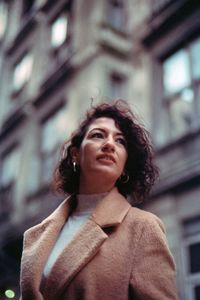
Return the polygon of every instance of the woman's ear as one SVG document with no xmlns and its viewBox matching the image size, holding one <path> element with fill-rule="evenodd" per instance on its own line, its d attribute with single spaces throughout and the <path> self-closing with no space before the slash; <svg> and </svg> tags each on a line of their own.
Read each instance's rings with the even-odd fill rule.
<svg viewBox="0 0 200 300">
<path fill-rule="evenodd" d="M 70 150 L 71 158 L 72 156 L 72 161 L 76 161 L 74 162 L 79 163 L 79 149 L 77 147 L 73 146 Z"/>
</svg>

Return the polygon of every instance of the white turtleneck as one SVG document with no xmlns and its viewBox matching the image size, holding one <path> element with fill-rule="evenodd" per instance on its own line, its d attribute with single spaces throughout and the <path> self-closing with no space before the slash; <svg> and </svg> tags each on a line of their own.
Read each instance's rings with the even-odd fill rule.
<svg viewBox="0 0 200 300">
<path fill-rule="evenodd" d="M 96 206 L 107 193 L 101 193 L 99 194 L 81 194 L 77 195 L 77 207 L 69 217 L 64 225 L 52 250 L 45 266 L 43 274 L 45 278 L 47 278 L 54 264 L 61 253 L 64 249 L 70 242 L 81 227 L 86 221 Z"/>
</svg>

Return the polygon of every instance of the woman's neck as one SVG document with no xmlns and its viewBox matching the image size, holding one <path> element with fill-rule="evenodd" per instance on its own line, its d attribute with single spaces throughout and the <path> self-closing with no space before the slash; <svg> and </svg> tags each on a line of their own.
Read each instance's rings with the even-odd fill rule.
<svg viewBox="0 0 200 300">
<path fill-rule="evenodd" d="M 81 178 L 80 177 L 79 193 L 82 194 L 94 194 L 105 193 L 111 191 L 113 188 L 114 187 L 113 182 L 106 181 L 102 178 L 97 179 L 92 181 L 88 181 L 84 178 L 85 179 Z"/>
<path fill-rule="evenodd" d="M 113 187 L 114 186 L 109 187 L 89 186 L 90 187 L 86 186 L 80 186 L 79 190 L 79 194 L 97 194 L 106 193 L 110 191 Z"/>
</svg>

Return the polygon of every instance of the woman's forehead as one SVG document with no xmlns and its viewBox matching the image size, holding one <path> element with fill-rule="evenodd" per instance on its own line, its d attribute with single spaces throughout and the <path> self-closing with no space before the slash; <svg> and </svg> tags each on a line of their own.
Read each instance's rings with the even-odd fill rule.
<svg viewBox="0 0 200 300">
<path fill-rule="evenodd" d="M 105 129 L 111 130 L 122 134 L 122 132 L 119 128 L 119 127 L 116 123 L 114 119 L 106 117 L 101 117 L 99 118 L 98 118 L 93 121 L 92 122 L 89 126 L 87 132 L 88 132 L 96 128 Z"/>
</svg>

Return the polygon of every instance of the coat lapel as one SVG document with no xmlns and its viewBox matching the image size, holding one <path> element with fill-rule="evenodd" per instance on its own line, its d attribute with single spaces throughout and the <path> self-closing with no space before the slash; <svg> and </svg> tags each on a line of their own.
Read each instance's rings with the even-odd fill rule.
<svg viewBox="0 0 200 300">
<path fill-rule="evenodd" d="M 66 287 L 78 272 L 93 258 L 100 248 L 103 243 L 107 238 L 107 236 L 104 232 L 93 220 L 89 219 L 77 234 L 71 242 L 64 250 L 57 260 L 52 269 L 45 286 L 44 291 L 44 298 L 49 300 L 54 299 L 59 299 L 59 297 L 63 292 Z"/>
<path fill-rule="evenodd" d="M 119 194 L 118 190 L 114 188 L 97 206 L 88 220 L 61 254 L 54 265 L 46 282 L 43 293 L 44 295 L 44 299 L 58 299 L 64 290 L 75 276 L 95 255 L 99 250 L 101 246 L 108 237 L 108 236 L 103 229 L 107 227 L 116 226 L 122 222 L 130 207 L 131 207 L 124 197 Z M 38 249 L 32 255 L 32 261 L 34 264 L 33 260 L 43 247 L 45 252 L 39 260 L 38 268 L 39 268 L 38 272 L 41 276 L 37 276 L 35 267 L 33 277 L 37 279 L 34 286 L 39 290 L 40 282 L 45 263 L 61 229 L 69 213 L 69 206 L 70 201 L 65 201 L 56 212 L 42 223 L 47 226 L 43 233 L 38 240 L 38 235 L 35 240 L 38 244 Z M 63 216 L 61 221 L 59 216 Z M 29 242 L 33 244 L 33 239 Z M 30 253 L 30 248 L 28 252 Z"/>
<path fill-rule="evenodd" d="M 32 300 L 30 299 L 38 300 L 43 298 L 39 290 L 42 277 L 43 270 L 48 257 L 54 245 L 58 235 L 70 212 L 70 202 L 72 201 L 72 197 L 65 200 L 52 214 L 41 223 L 31 228 L 25 232 L 24 238 L 23 253 L 21 261 L 21 278 L 20 282 L 22 295 L 22 300 Z"/>
</svg>

